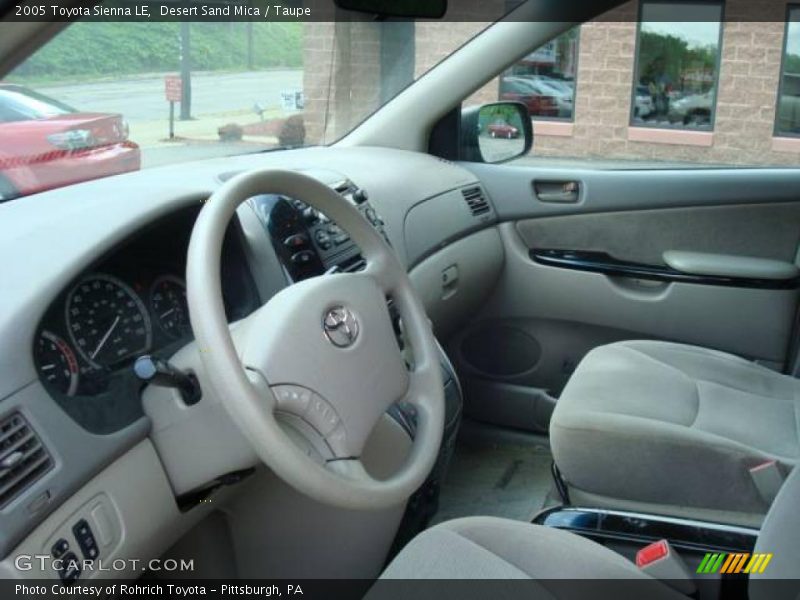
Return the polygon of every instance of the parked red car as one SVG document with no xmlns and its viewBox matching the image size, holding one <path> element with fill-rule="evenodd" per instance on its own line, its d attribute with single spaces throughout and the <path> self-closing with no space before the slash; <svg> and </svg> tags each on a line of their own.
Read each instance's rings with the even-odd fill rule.
<svg viewBox="0 0 800 600">
<path fill-rule="evenodd" d="M 104 113 L 82 113 L 69 106 L 23 86 L 0 83 L 0 201 L 82 181 L 137 170 L 142 166 L 139 146 L 128 139 L 128 127 L 121 115 Z"/>
<path fill-rule="evenodd" d="M 491 137 L 509 138 L 509 139 L 518 137 L 520 133 L 519 129 L 509 124 L 501 119 L 499 119 L 488 125 L 487 130 Z"/>
</svg>

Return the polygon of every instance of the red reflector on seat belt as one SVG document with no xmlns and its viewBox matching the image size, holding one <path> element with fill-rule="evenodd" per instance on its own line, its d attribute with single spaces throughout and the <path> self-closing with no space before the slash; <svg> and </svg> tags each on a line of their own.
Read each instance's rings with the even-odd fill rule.
<svg viewBox="0 0 800 600">
<path fill-rule="evenodd" d="M 661 540 L 650 544 L 639 550 L 636 555 L 636 565 L 641 568 L 664 558 L 669 554 L 669 548 L 666 540 Z"/>
</svg>

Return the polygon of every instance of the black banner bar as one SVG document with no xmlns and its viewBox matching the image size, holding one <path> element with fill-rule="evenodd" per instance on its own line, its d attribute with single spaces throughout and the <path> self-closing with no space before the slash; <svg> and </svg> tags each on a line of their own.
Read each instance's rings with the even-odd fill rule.
<svg viewBox="0 0 800 600">
<path fill-rule="evenodd" d="M 338 9 L 334 0 L 108 0 L 13 0 L 9 3 L 0 1 L 3 21 L 14 22 L 44 21 L 48 22 L 93 21 L 139 22 L 162 21 L 222 22 L 292 21 L 304 22 L 357 21 L 381 19 L 380 15 Z M 565 3 L 554 3 L 519 0 L 449 0 L 447 10 L 441 21 L 464 22 L 493 22 L 504 17 L 511 21 L 582 21 L 588 18 L 612 22 L 634 22 L 639 20 L 640 5 L 637 0 L 584 0 Z M 785 21 L 787 0 L 736 0 L 725 4 L 724 20 L 728 22 Z M 666 0 L 660 3 L 655 20 L 673 22 L 703 21 L 707 12 L 694 10 L 686 2 Z M 707 5 L 715 0 L 703 0 Z"/>
</svg>

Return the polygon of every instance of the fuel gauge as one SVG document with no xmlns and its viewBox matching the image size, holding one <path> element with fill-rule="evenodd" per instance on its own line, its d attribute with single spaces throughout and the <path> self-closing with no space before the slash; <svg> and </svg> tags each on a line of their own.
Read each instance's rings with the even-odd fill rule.
<svg viewBox="0 0 800 600">
<path fill-rule="evenodd" d="M 164 275 L 156 279 L 151 286 L 150 295 L 150 304 L 156 320 L 163 331 L 174 339 L 179 339 L 189 334 L 191 330 L 186 294 L 186 287 L 184 281 L 178 277 L 170 275 Z"/>
</svg>

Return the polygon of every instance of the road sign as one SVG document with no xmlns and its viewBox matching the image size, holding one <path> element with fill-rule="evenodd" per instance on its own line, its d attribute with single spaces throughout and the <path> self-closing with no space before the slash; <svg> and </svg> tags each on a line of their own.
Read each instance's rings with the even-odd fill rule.
<svg viewBox="0 0 800 600">
<path fill-rule="evenodd" d="M 182 83 L 180 75 L 165 75 L 165 92 L 166 100 L 170 102 L 180 102 L 182 95 Z"/>
<path fill-rule="evenodd" d="M 170 105 L 169 118 L 169 139 L 174 139 L 174 111 L 176 102 L 181 102 L 183 89 L 181 75 L 165 75 L 165 96 Z"/>
<path fill-rule="evenodd" d="M 287 111 L 303 110 L 305 99 L 303 90 L 285 90 L 280 92 L 282 108 Z"/>
</svg>

